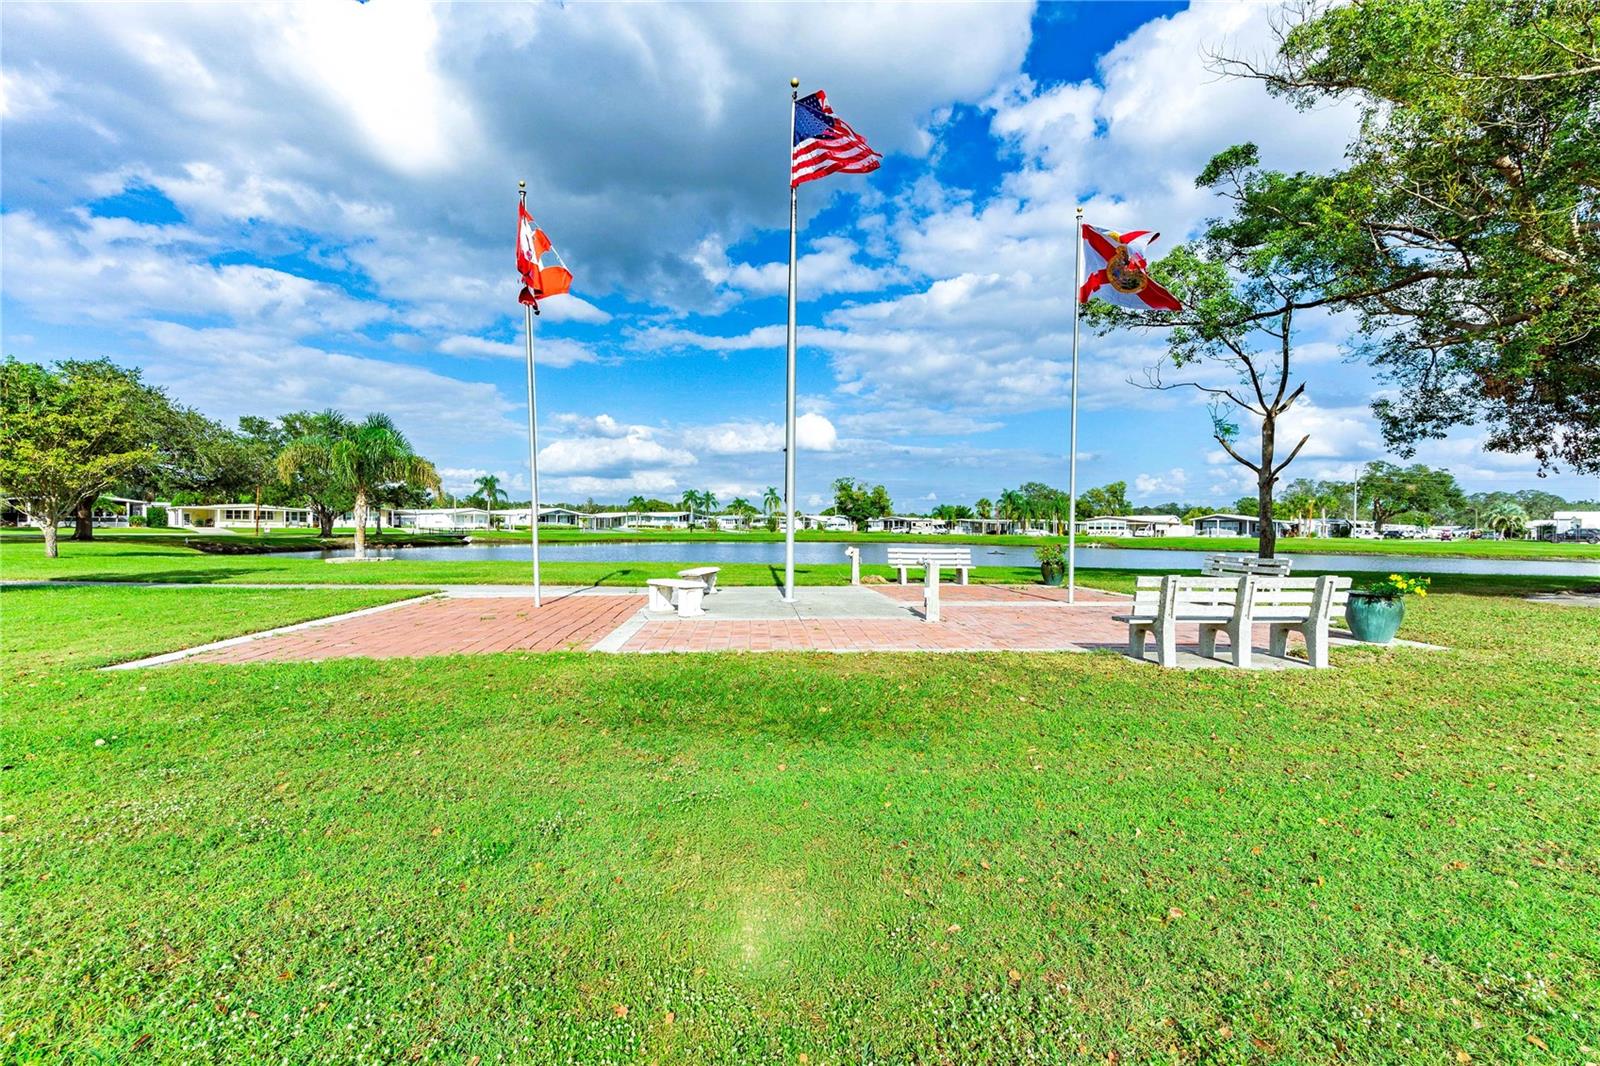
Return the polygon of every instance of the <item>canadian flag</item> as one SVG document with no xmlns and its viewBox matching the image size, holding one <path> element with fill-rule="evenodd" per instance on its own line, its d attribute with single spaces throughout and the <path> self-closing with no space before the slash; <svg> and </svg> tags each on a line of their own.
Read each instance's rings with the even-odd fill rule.
<svg viewBox="0 0 1600 1066">
<path fill-rule="evenodd" d="M 1150 278 L 1145 255 L 1133 248 L 1134 241 L 1142 241 L 1146 249 L 1160 234 L 1142 230 L 1120 233 L 1091 226 L 1085 223 L 1082 227 L 1082 238 L 1088 272 L 1078 292 L 1079 303 L 1087 303 L 1093 295 L 1118 306 L 1134 309 L 1181 310 L 1182 304 L 1169 292 Z"/>
<path fill-rule="evenodd" d="M 538 299 L 569 293 L 572 276 L 546 234 L 536 227 L 524 201 L 520 201 L 518 215 L 517 267 L 524 286 L 519 295 L 519 302 L 533 307 L 538 314 Z M 558 265 L 546 266 L 541 263 L 547 253 L 554 254 Z"/>
</svg>

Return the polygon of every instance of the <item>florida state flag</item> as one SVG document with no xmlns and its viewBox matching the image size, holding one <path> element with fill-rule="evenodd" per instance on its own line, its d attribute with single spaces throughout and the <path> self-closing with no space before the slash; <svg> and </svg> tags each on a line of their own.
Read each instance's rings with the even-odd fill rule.
<svg viewBox="0 0 1600 1066">
<path fill-rule="evenodd" d="M 1115 305 L 1132 309 L 1181 310 L 1182 305 L 1173 295 L 1149 277 L 1147 259 L 1132 246 L 1139 241 L 1147 248 L 1160 234 L 1141 230 L 1120 233 L 1082 224 L 1082 237 L 1086 258 L 1087 273 L 1078 295 L 1079 303 L 1086 303 L 1095 295 Z"/>
<path fill-rule="evenodd" d="M 538 314 L 538 299 L 568 293 L 573 277 L 546 234 L 536 227 L 524 201 L 519 201 L 519 216 L 517 250 L 517 268 L 524 285 L 518 297 L 520 303 L 532 306 Z M 554 254 L 557 265 L 545 266 L 542 261 L 546 254 Z"/>
</svg>

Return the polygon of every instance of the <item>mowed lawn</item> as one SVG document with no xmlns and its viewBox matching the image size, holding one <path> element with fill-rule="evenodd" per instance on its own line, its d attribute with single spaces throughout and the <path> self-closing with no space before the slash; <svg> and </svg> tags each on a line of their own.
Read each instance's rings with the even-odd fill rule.
<svg viewBox="0 0 1600 1066">
<path fill-rule="evenodd" d="M 91 665 L 219 636 L 248 614 L 269 622 L 354 606 L 368 591 L 64 589 L 0 591 L 5 713 L 0 812 L 0 1059 L 18 1062 L 1227 1062 L 1588 1062 L 1600 1051 L 1600 611 L 1452 593 L 1413 602 L 1403 635 L 1456 650 L 1337 650 L 1329 673 L 1162 672 L 1112 655 L 649 656 L 522 655 L 96 672 Z M 235 620 L 196 630 L 203 614 Z"/>
</svg>

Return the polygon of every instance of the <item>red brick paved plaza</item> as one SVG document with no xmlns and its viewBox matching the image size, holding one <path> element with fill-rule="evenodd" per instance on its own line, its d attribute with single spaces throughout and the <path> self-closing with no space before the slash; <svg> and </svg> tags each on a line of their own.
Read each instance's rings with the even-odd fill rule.
<svg viewBox="0 0 1600 1066">
<path fill-rule="evenodd" d="M 434 598 L 199 652 L 184 661 L 215 663 L 318 660 L 349 657 L 387 658 L 517 651 L 600 650 L 628 653 L 811 651 L 846 652 L 909 651 L 1073 651 L 1125 647 L 1126 627 L 1111 619 L 1127 596 L 1080 588 L 1077 605 L 1067 605 L 1065 590 L 1038 586 L 942 586 L 942 622 L 929 624 L 920 617 L 921 586 L 868 586 L 897 607 L 880 606 L 880 617 L 717 618 L 721 596 L 708 600 L 706 616 L 692 620 L 646 614 L 641 593 L 592 591 L 548 595 L 538 611 L 527 596 L 503 596 Z M 1178 635 L 1180 644 L 1194 644 L 1198 635 L 1189 627 Z M 1254 643 L 1265 645 L 1264 629 Z"/>
</svg>

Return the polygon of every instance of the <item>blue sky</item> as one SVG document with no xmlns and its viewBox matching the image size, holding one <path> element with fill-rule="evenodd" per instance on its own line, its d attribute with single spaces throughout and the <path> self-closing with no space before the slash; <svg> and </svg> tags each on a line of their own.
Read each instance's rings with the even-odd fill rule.
<svg viewBox="0 0 1600 1066">
<path fill-rule="evenodd" d="M 839 475 L 884 482 L 905 510 L 976 499 L 1029 479 L 1065 485 L 1073 206 L 1100 226 L 1162 230 L 1161 252 L 1220 209 L 1192 180 L 1211 153 L 1244 139 L 1260 142 L 1266 164 L 1287 169 L 1332 167 L 1354 128 L 1347 108 L 1297 115 L 1249 83 L 1220 81 L 1204 68 L 1205 52 L 1259 53 L 1269 47 L 1271 8 L 1262 4 L 1108 4 L 884 6 L 410 5 L 375 3 L 185 7 L 7 5 L 0 11 L 3 351 L 31 360 L 105 355 L 140 368 L 179 399 L 221 419 L 327 406 L 391 412 L 458 489 L 488 470 L 527 495 L 520 316 L 512 258 L 516 180 L 529 180 L 530 205 L 576 274 L 575 297 L 550 301 L 539 326 L 542 495 L 607 501 L 709 488 L 725 501 L 782 482 L 788 76 L 817 89 L 886 156 L 874 175 L 832 177 L 802 187 L 799 503 L 816 506 Z M 1126 480 L 1135 501 L 1231 502 L 1249 478 L 1211 442 L 1201 396 L 1131 386 L 1162 354 L 1157 338 L 1086 335 L 1081 359 L 1080 483 Z M 1312 439 L 1288 475 L 1341 477 L 1384 452 L 1367 406 L 1381 386 L 1341 355 L 1348 324 L 1329 317 L 1305 323 L 1299 363 L 1309 391 L 1291 426 Z M 1451 468 L 1469 488 L 1543 487 L 1572 496 L 1594 495 L 1593 481 L 1562 474 L 1539 481 L 1529 457 L 1483 452 L 1481 431 L 1465 426 L 1418 457 Z"/>
</svg>

